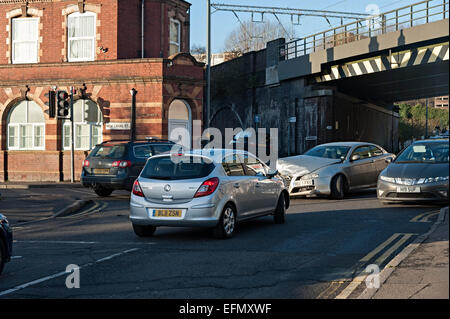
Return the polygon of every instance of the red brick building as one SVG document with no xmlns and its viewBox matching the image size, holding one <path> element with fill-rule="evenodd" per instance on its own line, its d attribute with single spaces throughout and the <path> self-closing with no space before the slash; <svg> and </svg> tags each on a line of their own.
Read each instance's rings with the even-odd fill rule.
<svg viewBox="0 0 450 319">
<path fill-rule="evenodd" d="M 0 181 L 59 181 L 70 180 L 70 126 L 68 121 L 49 118 L 45 94 L 53 88 L 69 91 L 72 85 L 76 90 L 74 109 L 74 116 L 76 179 L 80 174 L 82 160 L 94 145 L 104 140 L 129 138 L 129 130 L 113 129 L 118 123 L 130 123 L 131 107 L 130 89 L 134 88 L 138 91 L 136 131 L 137 139 L 152 136 L 168 138 L 170 129 L 181 126 L 192 130 L 192 120 L 202 120 L 203 89 L 204 83 L 203 64 L 198 63 L 189 53 L 189 12 L 190 4 L 182 0 L 0 0 L 0 153 Z"/>
</svg>

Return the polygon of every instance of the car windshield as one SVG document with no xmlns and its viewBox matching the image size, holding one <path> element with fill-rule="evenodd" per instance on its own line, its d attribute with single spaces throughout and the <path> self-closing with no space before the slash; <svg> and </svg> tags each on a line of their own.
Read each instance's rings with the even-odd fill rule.
<svg viewBox="0 0 450 319">
<path fill-rule="evenodd" d="M 419 143 L 411 145 L 402 152 L 397 158 L 395 162 L 398 163 L 410 163 L 414 162 L 423 163 L 449 163 L 449 143 L 441 142 L 443 143 Z"/>
<path fill-rule="evenodd" d="M 114 159 L 123 157 L 125 153 L 125 145 L 99 145 L 95 147 L 90 156 L 93 157 L 109 158 Z"/>
<path fill-rule="evenodd" d="M 141 174 L 141 177 L 151 179 L 174 180 L 193 179 L 206 177 L 212 172 L 215 166 L 213 162 L 207 162 L 203 157 L 183 156 L 166 156 L 153 158 L 148 161 Z"/>
<path fill-rule="evenodd" d="M 339 159 L 342 157 L 346 157 L 347 154 L 350 148 L 351 147 L 345 146 L 331 146 L 323 145 L 321 146 L 317 146 L 304 153 L 304 155 L 316 157 L 319 157 L 333 159 Z"/>
</svg>

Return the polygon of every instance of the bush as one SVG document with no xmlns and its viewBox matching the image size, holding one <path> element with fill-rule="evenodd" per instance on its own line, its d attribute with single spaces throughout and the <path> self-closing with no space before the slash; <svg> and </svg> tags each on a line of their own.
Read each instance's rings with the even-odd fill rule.
<svg viewBox="0 0 450 319">
<path fill-rule="evenodd" d="M 408 104 L 399 104 L 399 142 L 403 144 L 406 141 L 414 138 L 418 139 L 425 135 L 426 119 L 426 106 L 419 104 L 412 106 Z M 445 109 L 440 109 L 429 107 L 428 110 L 428 136 L 434 135 L 434 131 L 437 126 L 441 129 L 448 129 L 449 125 L 449 111 Z"/>
</svg>

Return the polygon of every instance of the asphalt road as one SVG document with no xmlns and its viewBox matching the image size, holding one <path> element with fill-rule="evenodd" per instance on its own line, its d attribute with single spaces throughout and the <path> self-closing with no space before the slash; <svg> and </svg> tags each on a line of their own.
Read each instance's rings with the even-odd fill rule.
<svg viewBox="0 0 450 319">
<path fill-rule="evenodd" d="M 419 235 L 427 232 L 437 217 L 439 206 L 401 205 L 383 205 L 377 201 L 375 191 L 354 194 L 342 201 L 315 198 L 305 199 L 292 199 L 285 225 L 275 225 L 270 216 L 246 222 L 238 226 L 234 238 L 227 240 L 215 240 L 206 229 L 158 227 L 154 237 L 146 239 L 136 237 L 128 219 L 128 192 L 118 192 L 108 199 L 101 199 L 86 188 L 68 189 L 3 190 L 0 210 L 10 218 L 14 227 L 14 256 L 0 278 L 0 298 L 240 298 L 356 298 L 365 287 L 364 277 L 359 277 L 367 265 L 374 264 L 381 269 L 399 252 Z M 56 218 L 49 218 L 64 202 L 75 198 L 94 199 L 93 204 L 74 215 Z M 68 289 L 66 267 L 73 264 L 80 266 L 80 288 Z M 28 210 L 20 209 L 26 202 L 23 198 L 33 198 L 35 207 Z M 45 209 L 45 201 L 38 199 L 58 197 L 51 208 Z"/>
</svg>

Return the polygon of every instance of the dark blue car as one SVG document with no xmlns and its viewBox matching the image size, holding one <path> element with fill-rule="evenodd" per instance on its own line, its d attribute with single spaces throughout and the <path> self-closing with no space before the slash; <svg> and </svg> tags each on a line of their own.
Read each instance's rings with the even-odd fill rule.
<svg viewBox="0 0 450 319">
<path fill-rule="evenodd" d="M 170 151 L 175 144 L 171 141 L 152 138 L 143 140 L 127 141 L 122 141 L 116 140 L 103 142 L 94 148 L 83 162 L 83 167 L 81 175 L 81 182 L 83 186 L 93 188 L 97 195 L 104 197 L 108 196 L 115 190 L 126 190 L 131 191 L 134 182 L 139 175 L 149 157 L 162 153 Z"/>
<path fill-rule="evenodd" d="M 0 214 L 0 274 L 2 273 L 5 263 L 10 261 L 12 253 L 12 239 L 13 241 L 12 233 L 12 229 L 8 221 L 4 215 Z"/>
</svg>

